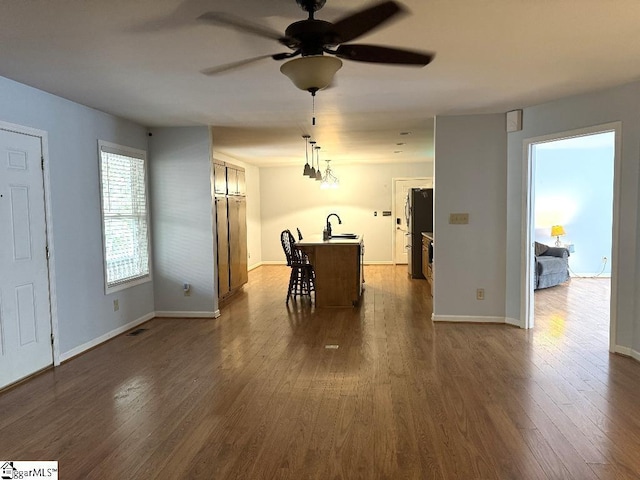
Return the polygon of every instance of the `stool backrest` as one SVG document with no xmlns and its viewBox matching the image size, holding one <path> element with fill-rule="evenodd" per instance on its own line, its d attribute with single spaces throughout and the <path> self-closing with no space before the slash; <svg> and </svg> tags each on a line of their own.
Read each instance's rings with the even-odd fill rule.
<svg viewBox="0 0 640 480">
<path fill-rule="evenodd" d="M 295 247 L 295 239 L 290 230 L 287 229 L 281 232 L 281 242 L 286 258 L 288 266 L 297 265 L 303 263 L 301 252 Z"/>
</svg>

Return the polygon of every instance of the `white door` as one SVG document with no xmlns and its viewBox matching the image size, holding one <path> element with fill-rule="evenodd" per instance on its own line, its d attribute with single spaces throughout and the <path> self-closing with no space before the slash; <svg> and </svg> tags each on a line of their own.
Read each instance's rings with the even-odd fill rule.
<svg viewBox="0 0 640 480">
<path fill-rule="evenodd" d="M 0 359 L 0 388 L 23 378 L 53 363 L 52 336 L 46 244 L 46 232 L 43 175 L 41 164 L 42 153 L 41 138 L 0 129 Z"/>
<path fill-rule="evenodd" d="M 408 259 L 407 249 L 408 241 L 408 228 L 406 216 L 406 206 L 408 190 L 412 188 L 431 188 L 433 183 L 431 178 L 416 178 L 412 179 L 400 179 L 394 180 L 394 210 L 395 214 L 394 225 L 394 263 L 399 264 L 408 264 Z"/>
</svg>

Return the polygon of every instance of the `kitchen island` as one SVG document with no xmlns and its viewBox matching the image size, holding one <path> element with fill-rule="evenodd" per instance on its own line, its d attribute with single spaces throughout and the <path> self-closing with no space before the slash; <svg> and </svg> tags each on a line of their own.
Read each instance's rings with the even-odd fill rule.
<svg viewBox="0 0 640 480">
<path fill-rule="evenodd" d="M 315 274 L 315 301 L 316 307 L 351 307 L 358 304 L 363 288 L 364 281 L 362 267 L 362 261 L 364 252 L 363 235 L 354 235 L 350 238 L 333 237 L 324 241 L 321 235 L 306 238 L 296 243 L 296 246 L 305 252 L 314 268 Z"/>
</svg>

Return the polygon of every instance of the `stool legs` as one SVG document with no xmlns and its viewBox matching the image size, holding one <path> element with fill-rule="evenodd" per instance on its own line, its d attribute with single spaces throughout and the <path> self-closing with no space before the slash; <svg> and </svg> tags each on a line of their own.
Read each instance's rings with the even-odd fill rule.
<svg viewBox="0 0 640 480">
<path fill-rule="evenodd" d="M 292 266 L 290 276 L 286 302 L 287 304 L 292 295 L 295 299 L 298 295 L 303 296 L 311 296 L 311 292 L 315 291 L 314 272 L 311 265 L 302 265 L 298 266 Z"/>
</svg>

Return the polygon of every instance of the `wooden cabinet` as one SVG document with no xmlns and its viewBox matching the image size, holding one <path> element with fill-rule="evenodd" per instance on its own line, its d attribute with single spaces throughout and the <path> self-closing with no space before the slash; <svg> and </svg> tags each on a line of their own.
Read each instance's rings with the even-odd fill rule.
<svg viewBox="0 0 640 480">
<path fill-rule="evenodd" d="M 227 166 L 227 194 L 235 196 L 245 196 L 246 192 L 245 171 L 237 167 L 233 167 Z"/>
<path fill-rule="evenodd" d="M 245 182 L 245 172 L 241 167 L 233 166 L 220 162 L 214 162 L 213 167 L 214 176 L 215 216 L 217 247 L 217 274 L 218 296 L 220 300 L 234 292 L 248 281 L 247 240 Z"/>
<path fill-rule="evenodd" d="M 433 237 L 430 235 L 422 233 L 422 272 L 428 283 L 428 291 L 431 297 L 433 294 Z"/>
<path fill-rule="evenodd" d="M 230 290 L 229 236 L 228 235 L 228 199 L 225 197 L 215 197 L 215 204 L 217 241 L 218 289 L 218 297 L 222 298 L 228 294 Z"/>
<path fill-rule="evenodd" d="M 214 195 L 227 195 L 227 187 L 226 168 L 225 164 L 221 163 L 214 163 L 213 167 L 214 173 Z"/>
<path fill-rule="evenodd" d="M 246 199 L 243 197 L 230 197 L 228 200 L 228 223 L 229 229 L 228 233 L 229 257 L 230 279 L 230 290 L 234 290 L 248 282 L 247 249 L 246 214 Z"/>
</svg>

